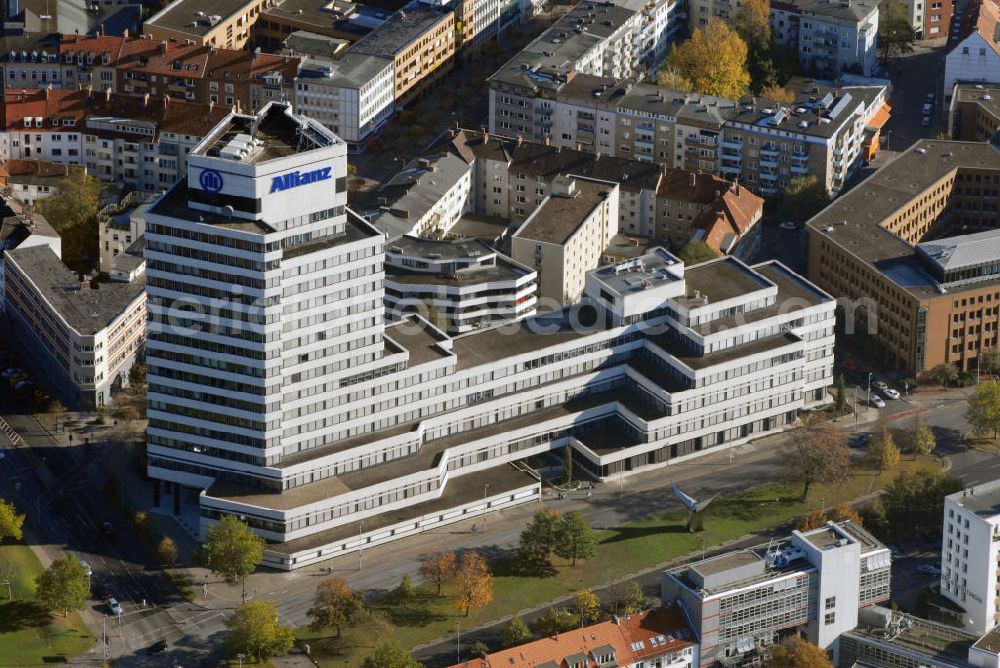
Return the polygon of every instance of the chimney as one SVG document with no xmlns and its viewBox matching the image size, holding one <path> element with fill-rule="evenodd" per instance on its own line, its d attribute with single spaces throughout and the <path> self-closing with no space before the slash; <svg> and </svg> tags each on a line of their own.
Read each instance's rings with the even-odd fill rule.
<svg viewBox="0 0 1000 668">
<path fill-rule="evenodd" d="M 214 100 L 210 100 L 209 105 L 209 115 L 211 114 L 214 108 L 214 104 L 215 104 Z"/>
<path fill-rule="evenodd" d="M 130 37 L 128 28 L 125 28 L 123 31 L 123 38 L 127 40 Z"/>
<path fill-rule="evenodd" d="M 696 187 L 697 183 L 697 177 L 696 173 L 692 172 L 691 172 L 690 176 L 690 180 L 689 184 L 691 188 L 692 188 Z"/>
<path fill-rule="evenodd" d="M 516 141 L 516 145 L 519 147 L 521 146 L 523 142 L 523 138 L 521 134 L 518 134 Z"/>
<path fill-rule="evenodd" d="M 601 152 L 597 152 L 594 158 L 595 162 L 599 161 L 600 157 L 601 159 L 602 154 Z"/>
<path fill-rule="evenodd" d="M 166 54 L 168 46 L 166 41 L 161 41 L 159 45 L 158 50 L 160 54 Z"/>
<path fill-rule="evenodd" d="M 576 142 L 576 151 L 581 152 L 583 151 L 583 146 L 581 142 Z"/>
<path fill-rule="evenodd" d="M 109 103 L 111 98 L 112 92 L 111 88 L 109 86 L 105 91 L 105 99 L 106 103 Z"/>
<path fill-rule="evenodd" d="M 667 171 L 668 168 L 666 163 L 661 162 L 660 165 L 660 170 L 662 175 L 666 175 Z"/>
<path fill-rule="evenodd" d="M 543 142 L 545 146 L 550 146 L 551 144 L 551 138 L 550 136 L 546 136 L 544 139 L 544 142 Z"/>
<path fill-rule="evenodd" d="M 143 108 L 149 107 L 148 106 L 148 105 L 150 97 L 149 93 L 147 93 L 143 95 Z"/>
<path fill-rule="evenodd" d="M 100 36 L 104 36 L 104 27 L 103 23 L 102 23 L 98 25 L 97 31 L 97 35 Z"/>
<path fill-rule="evenodd" d="M 484 143 L 489 141 L 489 135 L 486 127 L 481 125 L 480 129 L 483 136 Z"/>
<path fill-rule="evenodd" d="M 89 102 L 89 99 L 92 93 L 92 84 L 88 83 L 87 87 L 86 88 L 86 98 Z"/>
</svg>

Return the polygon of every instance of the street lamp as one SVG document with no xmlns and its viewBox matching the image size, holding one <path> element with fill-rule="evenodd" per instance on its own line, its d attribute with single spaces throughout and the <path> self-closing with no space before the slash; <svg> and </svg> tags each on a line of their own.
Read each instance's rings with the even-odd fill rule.
<svg viewBox="0 0 1000 668">
<path fill-rule="evenodd" d="M 484 483 L 484 500 L 483 517 L 484 533 L 487 529 L 487 496 L 490 485 L 489 483 Z"/>
<path fill-rule="evenodd" d="M 244 658 L 245 658 L 243 653 L 239 653 L 238 652 L 237 657 L 239 663 L 239 667 L 242 668 L 242 662 Z"/>
<path fill-rule="evenodd" d="M 866 400 L 869 406 L 870 405 L 871 389 L 871 384 L 873 373 L 869 371 L 867 382 L 867 396 Z"/>
</svg>

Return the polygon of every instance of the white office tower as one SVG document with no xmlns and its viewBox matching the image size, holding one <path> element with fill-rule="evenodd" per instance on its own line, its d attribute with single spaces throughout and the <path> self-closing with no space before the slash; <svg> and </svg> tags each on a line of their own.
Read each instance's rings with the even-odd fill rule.
<svg viewBox="0 0 1000 668">
<path fill-rule="evenodd" d="M 998 560 L 1000 556 L 1000 479 L 969 487 L 945 497 L 944 506 L 940 594 L 957 604 L 962 612 L 954 611 L 955 619 L 966 629 L 977 634 L 984 634 L 996 627 L 1000 618 L 1000 586 Z"/>
<path fill-rule="evenodd" d="M 383 236 L 345 208 L 345 144 L 322 126 L 273 103 L 256 116 L 227 117 L 190 155 L 188 178 L 165 194 L 147 214 L 149 310 L 149 466 L 157 506 L 202 532 L 225 513 L 239 516 L 271 542 L 264 563 L 288 570 L 458 521 L 479 522 L 487 512 L 538 499 L 542 485 L 532 468 L 572 450 L 576 476 L 600 480 L 662 466 L 774 431 L 795 420 L 799 409 L 827 401 L 832 369 L 834 300 L 776 262 L 750 267 L 731 257 L 687 268 L 664 249 L 588 275 L 582 302 L 564 310 L 451 337 L 418 316 L 383 325 Z"/>
</svg>

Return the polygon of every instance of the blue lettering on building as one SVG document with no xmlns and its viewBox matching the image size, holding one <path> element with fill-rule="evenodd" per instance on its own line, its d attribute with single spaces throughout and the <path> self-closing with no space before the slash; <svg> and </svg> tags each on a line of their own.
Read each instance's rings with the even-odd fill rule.
<svg viewBox="0 0 1000 668">
<path fill-rule="evenodd" d="M 297 171 L 278 176 L 273 177 L 270 192 L 271 193 L 287 190 L 301 186 L 331 179 L 332 177 L 332 167 L 326 167 L 306 172 L 301 172 Z"/>
<path fill-rule="evenodd" d="M 221 191 L 223 187 L 223 179 L 221 173 L 216 170 L 210 169 L 205 169 L 200 173 L 199 181 L 201 188 L 205 191 L 212 193 L 217 193 Z"/>
</svg>

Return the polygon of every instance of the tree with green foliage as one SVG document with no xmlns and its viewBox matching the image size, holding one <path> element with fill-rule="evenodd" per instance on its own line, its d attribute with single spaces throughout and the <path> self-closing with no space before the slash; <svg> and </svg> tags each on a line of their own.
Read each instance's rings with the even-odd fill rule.
<svg viewBox="0 0 1000 668">
<path fill-rule="evenodd" d="M 774 647 L 770 657 L 764 664 L 766 668 L 833 668 L 826 651 L 819 647 L 797 636 L 793 636 L 784 642 Z"/>
<path fill-rule="evenodd" d="M 781 204 L 782 215 L 797 223 L 803 223 L 817 214 L 828 205 L 830 200 L 825 185 L 815 173 L 801 177 L 793 178 L 785 190 Z"/>
<path fill-rule="evenodd" d="M 928 426 L 922 415 L 918 414 L 916 418 L 914 432 L 912 439 L 912 451 L 914 460 L 920 455 L 930 454 L 936 447 L 936 439 L 933 432 Z"/>
<path fill-rule="evenodd" d="M 47 569 L 36 577 L 36 599 L 48 611 L 61 611 L 63 617 L 67 616 L 69 610 L 79 610 L 85 607 L 90 594 L 90 587 L 85 568 L 75 556 L 67 554 L 54 560 Z"/>
<path fill-rule="evenodd" d="M 342 628 L 356 622 L 363 616 L 365 609 L 362 594 L 352 591 L 348 584 L 341 578 L 335 577 L 324 580 L 317 585 L 313 604 L 307 612 L 310 621 L 310 628 L 315 631 L 327 628 L 334 627 L 339 638 Z"/>
<path fill-rule="evenodd" d="M 948 383 L 956 381 L 959 377 L 959 370 L 954 364 L 948 363 L 942 363 L 920 373 L 917 378 L 919 383 L 928 384 L 939 384 L 947 388 Z"/>
<path fill-rule="evenodd" d="M 393 598 L 404 610 L 408 608 L 411 603 L 415 600 L 417 592 L 408 574 L 404 575 L 400 583 L 393 593 Z"/>
<path fill-rule="evenodd" d="M 559 520 L 559 515 L 553 511 L 543 509 L 536 511 L 532 520 L 521 533 L 518 554 L 518 558 L 523 564 L 533 566 L 548 566 L 550 555 L 554 550 L 558 538 Z"/>
<path fill-rule="evenodd" d="M 805 417 L 803 426 L 798 430 L 798 437 L 794 442 L 788 461 L 788 469 L 792 477 L 802 482 L 804 486 L 802 498 L 807 498 L 812 485 L 816 483 L 841 483 L 847 479 L 850 469 L 850 453 L 845 434 L 818 412 Z"/>
<path fill-rule="evenodd" d="M 909 19 L 907 5 L 899 0 L 890 0 L 882 3 L 879 8 L 878 43 L 883 52 L 883 63 L 887 64 L 890 56 L 913 52 L 916 35 L 912 25 Z"/>
<path fill-rule="evenodd" d="M 38 203 L 38 210 L 56 230 L 60 233 L 85 223 L 92 219 L 100 209 L 100 199 L 101 184 L 96 178 L 89 176 L 84 168 L 71 168 L 66 177 L 60 180 L 54 194 Z"/>
<path fill-rule="evenodd" d="M 144 388 L 146 384 L 147 372 L 147 368 L 145 364 L 141 362 L 136 362 L 130 367 L 128 375 L 129 386 L 134 389 L 137 390 Z"/>
<path fill-rule="evenodd" d="M 691 239 L 678 254 L 679 259 L 687 266 L 691 266 L 712 260 L 717 259 L 719 256 L 708 244 L 701 240 Z"/>
<path fill-rule="evenodd" d="M 0 544 L 9 538 L 18 541 L 23 538 L 22 527 L 26 517 L 24 514 L 18 514 L 15 507 L 12 503 L 0 498 Z"/>
<path fill-rule="evenodd" d="M 969 399 L 965 417 L 979 432 L 984 433 L 991 431 L 996 439 L 1000 428 L 1000 383 L 992 380 L 979 384 L 974 393 Z"/>
<path fill-rule="evenodd" d="M 959 480 L 939 469 L 921 469 L 914 472 L 903 471 L 886 489 L 878 501 L 881 508 L 872 508 L 872 503 L 863 513 L 866 527 L 877 529 L 881 527 L 887 534 L 912 531 L 929 534 L 940 533 L 941 529 L 944 501 L 946 495 L 959 491 L 963 486 Z"/>
<path fill-rule="evenodd" d="M 362 668 L 423 668 L 423 664 L 417 662 L 396 640 L 381 640 L 376 645 L 371 655 L 365 658 L 362 664 Z"/>
<path fill-rule="evenodd" d="M 513 647 L 528 642 L 532 637 L 531 631 L 519 614 L 511 619 L 501 632 L 501 643 L 504 648 Z"/>
<path fill-rule="evenodd" d="M 635 614 L 646 608 L 648 604 L 646 597 L 639 582 L 632 580 L 627 585 L 624 598 L 622 602 L 622 608 L 625 613 L 630 614 Z"/>
<path fill-rule="evenodd" d="M 269 600 L 257 599 L 250 602 L 242 604 L 235 609 L 234 613 L 226 622 L 229 634 L 226 640 L 226 648 L 232 657 L 240 653 L 254 660 L 264 661 L 272 657 L 284 655 L 291 649 L 294 641 L 294 634 L 291 629 L 280 625 L 276 606 Z"/>
<path fill-rule="evenodd" d="M 690 82 L 696 92 L 720 97 L 739 98 L 747 91 L 750 81 L 747 65 L 748 48 L 746 42 L 722 20 L 711 18 L 706 26 L 696 29 L 689 39 L 674 47 L 666 64 L 679 72 L 684 79 Z"/>
<path fill-rule="evenodd" d="M 233 516 L 226 515 L 217 523 L 211 526 L 206 533 L 204 548 L 208 566 L 214 572 L 225 575 L 229 580 L 239 580 L 243 586 L 242 597 L 246 601 L 245 581 L 247 576 L 253 572 L 261 562 L 266 541 L 252 532 L 246 523 Z"/>
<path fill-rule="evenodd" d="M 475 640 L 469 648 L 469 655 L 476 658 L 484 659 L 491 651 L 490 647 L 484 642 L 480 640 Z"/>
<path fill-rule="evenodd" d="M 557 610 L 550 606 L 545 613 L 541 617 L 537 618 L 533 625 L 536 632 L 539 636 L 546 637 L 551 637 L 575 627 L 577 623 L 577 617 L 563 609 Z"/>
<path fill-rule="evenodd" d="M 847 412 L 847 403 L 845 382 L 842 374 L 836 378 L 835 388 L 834 411 L 837 415 L 841 415 Z"/>
<path fill-rule="evenodd" d="M 578 559 L 589 559 L 596 555 L 597 536 L 585 518 L 577 511 L 570 511 L 560 518 L 557 533 L 557 539 L 554 546 L 554 551 L 560 558 L 571 560 L 571 565 L 575 567 Z"/>
</svg>

